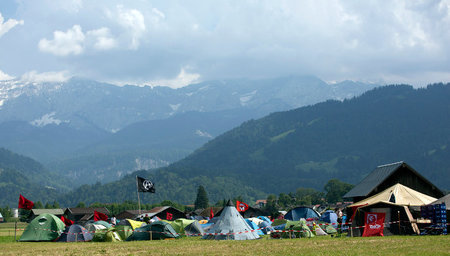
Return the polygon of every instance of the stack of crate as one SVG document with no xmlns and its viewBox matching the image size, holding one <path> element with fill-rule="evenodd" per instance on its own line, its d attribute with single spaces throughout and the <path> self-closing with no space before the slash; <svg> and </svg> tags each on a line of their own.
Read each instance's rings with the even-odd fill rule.
<svg viewBox="0 0 450 256">
<path fill-rule="evenodd" d="M 440 231 L 440 233 L 446 235 L 447 233 L 447 220 L 446 207 L 445 202 L 441 204 L 429 205 L 421 207 L 421 216 L 424 218 L 432 220 L 433 224 L 433 228 Z"/>
</svg>

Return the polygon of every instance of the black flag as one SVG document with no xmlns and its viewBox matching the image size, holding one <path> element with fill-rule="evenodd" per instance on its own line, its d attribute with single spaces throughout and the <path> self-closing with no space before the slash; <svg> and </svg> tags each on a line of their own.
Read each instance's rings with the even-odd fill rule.
<svg viewBox="0 0 450 256">
<path fill-rule="evenodd" d="M 141 192 L 148 192 L 155 193 L 154 183 L 147 179 L 137 176 L 138 191 Z"/>
</svg>

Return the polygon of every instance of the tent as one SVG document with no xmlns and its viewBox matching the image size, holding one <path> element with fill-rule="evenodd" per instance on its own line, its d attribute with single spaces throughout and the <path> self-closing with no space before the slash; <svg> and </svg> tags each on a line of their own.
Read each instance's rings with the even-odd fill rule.
<svg viewBox="0 0 450 256">
<path fill-rule="evenodd" d="M 377 194 L 348 206 L 351 209 L 353 209 L 353 215 L 352 226 L 355 227 L 364 225 L 364 212 L 374 212 L 385 213 L 386 218 L 385 220 L 384 235 L 397 234 L 419 234 L 420 231 L 411 212 L 412 206 L 419 206 L 431 204 L 432 202 L 436 201 L 436 199 L 407 187 L 398 183 Z M 358 229 L 353 229 L 353 235 L 358 236 L 362 234 L 362 230 Z M 392 225 L 388 223 L 399 220 L 401 224 L 399 230 L 399 225 Z"/>
<path fill-rule="evenodd" d="M 311 218 L 315 219 L 319 219 L 320 217 L 319 213 L 318 213 L 310 207 L 301 206 L 293 209 L 286 213 L 286 214 L 284 217 L 284 219 L 294 221 L 298 221 L 303 218 L 305 219 L 309 219 Z"/>
<path fill-rule="evenodd" d="M 183 235 L 193 236 L 198 235 L 203 235 L 204 231 L 202 227 L 197 220 L 191 220 L 183 218 L 180 218 L 174 221 L 163 221 L 170 224 L 178 234 Z"/>
<path fill-rule="evenodd" d="M 131 226 L 133 230 L 140 227 L 145 224 L 145 222 L 137 221 L 129 219 L 123 219 L 125 220 L 121 220 L 118 224 L 118 225 L 125 226 Z"/>
<path fill-rule="evenodd" d="M 201 238 L 205 239 L 226 240 L 226 239 L 237 240 L 248 240 L 257 239 L 261 237 L 255 232 L 251 232 L 251 228 L 237 210 L 233 203 L 229 200 L 227 204 L 222 211 L 222 212 L 215 224 L 209 229 L 208 233 Z"/>
<path fill-rule="evenodd" d="M 86 229 L 83 226 L 76 224 L 66 227 L 66 228 L 57 241 L 60 242 L 83 242 L 90 241 L 93 239 L 93 235 Z"/>
<path fill-rule="evenodd" d="M 158 240 L 170 238 L 179 238 L 179 236 L 170 224 L 166 222 L 160 221 L 158 221 L 141 227 L 134 230 L 132 235 L 127 238 L 127 241 L 148 240 Z"/>
<path fill-rule="evenodd" d="M 349 207 L 355 207 L 365 205 L 369 205 L 381 202 L 390 203 L 400 205 L 417 206 L 426 205 L 438 200 L 435 198 L 419 192 L 403 185 L 398 183 L 390 187 L 377 194 L 365 199 L 348 206 Z"/>
<path fill-rule="evenodd" d="M 258 235 L 264 235 L 264 234 L 261 230 L 257 224 L 252 221 L 248 219 L 245 219 L 245 220 L 249 226 L 250 226 L 253 231 L 254 229 L 256 233 L 257 232 Z"/>
<path fill-rule="evenodd" d="M 280 238 L 278 237 L 286 238 L 290 238 L 288 237 L 295 238 L 305 237 L 309 238 L 314 237 L 314 235 L 308 227 L 305 220 L 301 220 L 297 221 L 288 221 L 284 224 L 284 229 L 283 229 L 285 232 L 279 233 L 271 233 L 271 236 L 275 238 Z M 290 232 L 286 232 L 287 231 L 291 231 Z"/>
<path fill-rule="evenodd" d="M 94 233 L 93 240 L 95 242 L 113 242 L 122 241 L 119 235 L 114 227 L 109 227 L 111 228 L 98 230 Z"/>
<path fill-rule="evenodd" d="M 57 217 L 54 214 L 42 214 L 37 217 L 30 222 L 23 233 L 19 241 L 53 241 L 59 238 L 65 228 L 65 224 Z"/>
<path fill-rule="evenodd" d="M 337 214 L 333 211 L 331 210 L 327 210 L 321 215 L 320 220 L 320 221 L 324 222 L 329 223 L 335 228 L 339 227 L 338 226 L 338 218 Z"/>
<path fill-rule="evenodd" d="M 124 241 L 128 238 L 128 237 L 132 235 L 133 231 L 133 228 L 131 226 L 125 225 L 116 225 L 115 228 L 115 230 L 123 242 Z"/>
<path fill-rule="evenodd" d="M 257 226 L 259 226 L 264 234 L 267 234 L 269 232 L 274 231 L 274 229 L 269 222 L 265 221 L 263 221 Z"/>
</svg>

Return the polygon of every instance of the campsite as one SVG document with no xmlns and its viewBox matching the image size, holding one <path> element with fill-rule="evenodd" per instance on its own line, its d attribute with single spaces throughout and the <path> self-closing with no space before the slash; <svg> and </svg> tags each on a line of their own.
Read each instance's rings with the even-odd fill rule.
<svg viewBox="0 0 450 256">
<path fill-rule="evenodd" d="M 206 191 L 200 185 L 194 206 L 196 210 L 182 211 L 173 206 L 158 206 L 148 210 L 135 209 L 126 210 L 112 215 L 108 207 L 80 207 L 60 209 L 34 209 L 34 203 L 23 196 L 19 196 L 20 221 L 0 224 L 0 248 L 3 254 L 19 254 L 56 255 L 64 254 L 91 255 L 134 255 L 151 252 L 156 255 L 178 254 L 189 255 L 197 254 L 226 255 L 244 254 L 259 255 L 270 253 L 275 255 L 322 254 L 338 253 L 343 254 L 422 254 L 426 255 L 447 254 L 450 250 L 448 226 L 449 197 L 411 166 L 403 161 L 378 166 L 356 185 L 341 192 L 343 197 L 352 201 L 331 205 L 299 205 L 270 212 L 265 199 L 250 205 L 242 201 L 229 199 L 222 207 L 211 207 L 208 203 Z M 155 193 L 154 184 L 148 179 L 136 176 L 137 195 L 148 192 Z"/>
</svg>

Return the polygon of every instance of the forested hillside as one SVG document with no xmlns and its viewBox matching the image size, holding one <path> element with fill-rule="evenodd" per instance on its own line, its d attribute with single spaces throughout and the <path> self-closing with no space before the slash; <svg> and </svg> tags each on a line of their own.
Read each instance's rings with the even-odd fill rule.
<svg viewBox="0 0 450 256">
<path fill-rule="evenodd" d="M 289 111 L 274 113 L 261 119 L 249 121 L 209 142 L 184 159 L 169 166 L 155 171 L 141 173 L 155 181 L 158 193 L 145 196 L 148 203 L 164 200 L 173 200 L 182 203 L 192 203 L 195 198 L 195 190 L 198 185 L 204 185 L 212 201 L 242 195 L 250 199 L 255 199 L 267 193 L 276 193 L 293 191 L 300 187 L 310 187 L 322 190 L 326 182 L 335 177 L 349 183 L 357 183 L 378 165 L 399 161 L 405 161 L 442 189 L 448 189 L 450 182 L 450 151 L 450 84 L 435 84 L 426 88 L 416 89 L 406 85 L 395 85 L 375 89 L 353 99 L 341 101 L 330 101 Z M 114 198 L 118 200 L 135 198 L 135 189 L 134 176 L 131 175 L 117 182 L 103 185 L 85 186 L 65 197 L 69 202 L 88 201 L 112 202 Z"/>
<path fill-rule="evenodd" d="M 44 169 L 44 167 L 39 163 L 30 158 L 16 154 L 0 147 L 0 206 L 5 205 L 13 206 L 17 205 L 19 194 L 25 195 L 31 200 L 52 201 L 63 192 L 68 192 L 60 178 Z"/>
</svg>

